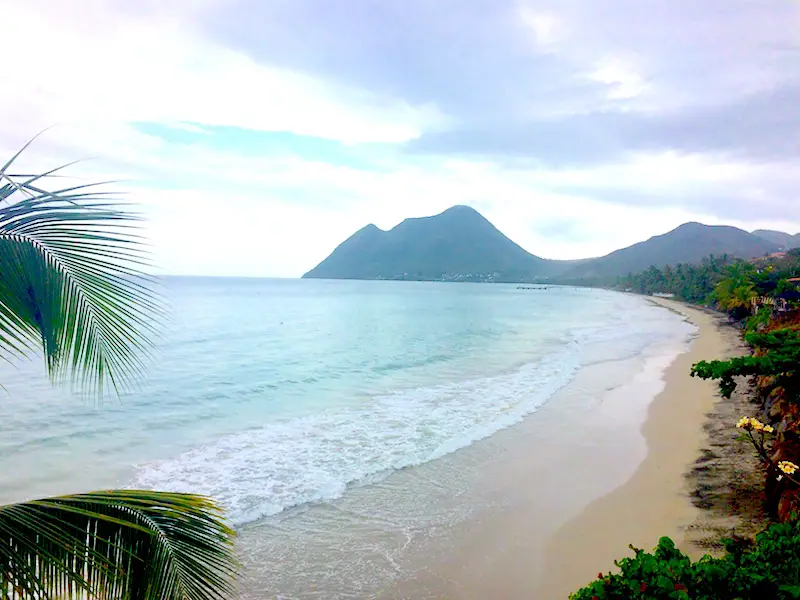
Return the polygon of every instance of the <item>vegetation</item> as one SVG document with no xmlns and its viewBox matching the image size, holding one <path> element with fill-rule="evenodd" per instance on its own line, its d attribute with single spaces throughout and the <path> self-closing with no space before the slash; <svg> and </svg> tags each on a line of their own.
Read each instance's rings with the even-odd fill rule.
<svg viewBox="0 0 800 600">
<path fill-rule="evenodd" d="M 669 538 L 661 538 L 653 554 L 631 547 L 636 556 L 615 562 L 619 569 L 619 573 L 603 575 L 583 589 L 570 596 L 571 600 L 658 600 L 662 599 L 689 600 L 786 600 L 800 598 L 800 526 L 796 520 L 790 523 L 774 524 L 758 535 L 753 545 L 742 540 L 726 541 L 726 555 L 716 558 L 706 555 L 695 563 L 676 548 Z"/>
<path fill-rule="evenodd" d="M 800 333 L 797 326 L 784 322 L 775 324 L 764 332 L 746 334 L 745 339 L 754 349 L 753 355 L 733 358 L 725 361 L 702 361 L 693 366 L 692 375 L 718 381 L 721 393 L 724 397 L 729 397 L 737 387 L 737 378 L 751 377 L 755 381 L 757 392 L 762 400 L 762 408 L 767 424 L 762 426 L 758 418 L 740 422 L 738 426 L 746 430 L 748 439 L 752 442 L 764 464 L 766 507 L 773 518 L 784 521 L 800 509 L 800 485 L 782 465 L 795 465 L 800 463 L 800 419 L 800 378 L 796 372 L 800 359 Z M 775 437 L 767 441 L 763 435 L 775 431 Z M 760 437 L 753 437 L 752 431 L 759 433 Z"/>
<path fill-rule="evenodd" d="M 800 300 L 800 294 L 797 283 L 788 280 L 800 276 L 800 250 L 791 250 L 783 256 L 775 256 L 746 261 L 726 255 L 705 257 L 699 264 L 681 264 L 659 268 L 652 266 L 645 271 L 619 278 L 610 287 L 648 295 L 659 293 L 672 294 L 678 299 L 694 304 L 712 306 L 728 313 L 737 321 L 750 316 L 753 299 L 762 297 L 777 298 L 794 302 Z"/>
<path fill-rule="evenodd" d="M 749 333 L 744 338 L 755 350 L 757 354 L 750 356 L 736 357 L 728 360 L 700 361 L 692 367 L 692 375 L 705 379 L 719 380 L 720 393 L 728 399 L 738 385 L 734 377 L 757 376 L 770 383 L 762 385 L 761 390 L 769 395 L 779 389 L 795 404 L 800 398 L 800 381 L 794 372 L 800 363 L 800 332 L 789 328 L 781 328 L 765 333 Z"/>
<path fill-rule="evenodd" d="M 726 255 L 718 257 L 712 255 L 702 259 L 698 265 L 685 263 L 659 268 L 652 266 L 645 271 L 636 275 L 630 274 L 615 281 L 614 287 L 642 294 L 651 295 L 657 293 L 672 294 L 681 299 L 694 304 L 706 304 L 711 302 L 711 295 L 714 289 L 725 277 L 725 269 L 738 261 Z"/>
<path fill-rule="evenodd" d="M 781 256 L 773 256 L 751 261 L 709 257 L 698 266 L 686 265 L 661 269 L 653 267 L 642 273 L 619 280 L 616 285 L 642 293 L 672 293 L 684 300 L 716 307 L 744 325 L 745 339 L 752 349 L 752 354 L 727 360 L 701 361 L 692 367 L 691 376 L 717 381 L 723 397 L 729 398 L 744 378 L 752 381 L 761 404 L 759 417 L 744 416 L 734 425 L 742 431 L 740 439 L 753 445 L 764 468 L 766 510 L 776 523 L 757 536 L 754 544 L 727 542 L 727 554 L 717 558 L 706 556 L 694 563 L 676 548 L 669 538 L 662 538 L 652 554 L 635 549 L 635 557 L 616 562 L 621 572 L 603 576 L 572 596 L 576 600 L 647 598 L 684 598 L 720 600 L 775 598 L 800 598 L 800 523 L 796 517 L 800 509 L 800 374 L 796 373 L 800 360 L 800 293 L 795 279 L 800 272 L 800 251 L 794 249 Z"/>
<path fill-rule="evenodd" d="M 48 192 L 44 182 L 59 174 L 60 168 L 40 175 L 15 175 L 10 171 L 19 153 L 0 169 L 0 356 L 7 360 L 42 351 L 49 376 L 58 383 L 69 379 L 77 390 L 95 394 L 118 393 L 135 381 L 142 371 L 142 357 L 151 350 L 163 306 L 142 271 L 147 257 L 133 224 L 138 219 L 117 200 L 94 185 L 67 186 Z M 0 506 L 0 598 L 77 598 L 187 600 L 230 597 L 235 566 L 232 547 L 233 532 L 227 527 L 216 505 L 209 499 L 195 495 L 131 490 L 115 490 L 51 498 Z"/>
</svg>

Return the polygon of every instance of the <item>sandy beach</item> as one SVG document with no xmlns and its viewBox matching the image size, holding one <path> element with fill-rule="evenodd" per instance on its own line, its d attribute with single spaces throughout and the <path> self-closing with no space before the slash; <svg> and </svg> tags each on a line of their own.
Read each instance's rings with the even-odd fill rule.
<svg viewBox="0 0 800 600">
<path fill-rule="evenodd" d="M 577 517 L 561 528 L 547 545 L 545 577 L 535 598 L 564 598 L 598 573 L 614 569 L 613 560 L 632 554 L 627 544 L 650 550 L 661 536 L 670 536 L 690 557 L 697 558 L 713 549 L 719 537 L 732 533 L 751 533 L 759 519 L 758 497 L 751 497 L 738 516 L 732 513 L 737 507 L 730 500 L 737 495 L 758 494 L 760 481 L 751 450 L 743 444 L 732 443 L 735 405 L 747 405 L 748 399 L 741 395 L 729 401 L 720 401 L 715 384 L 689 377 L 691 365 L 701 359 L 723 358 L 743 352 L 738 332 L 726 324 L 722 316 L 663 299 L 652 299 L 656 303 L 683 314 L 700 328 L 689 351 L 679 356 L 665 374 L 665 389 L 652 403 L 642 432 L 647 441 L 647 456 L 627 483 L 594 502 Z M 749 489 L 730 490 L 724 485 L 712 495 L 708 481 L 731 479 L 741 481 L 744 473 L 753 474 Z M 711 470 L 701 464 L 718 458 L 716 467 L 726 471 L 699 479 L 699 475 Z M 718 452 L 712 455 L 708 445 L 717 445 Z M 742 473 L 731 473 L 738 467 Z M 727 460 L 719 454 L 728 454 Z"/>
<path fill-rule="evenodd" d="M 680 313 L 699 328 L 691 344 L 667 366 L 656 360 L 635 380 L 608 393 L 598 405 L 584 410 L 584 417 L 565 431 L 558 424 L 579 400 L 582 388 L 580 381 L 517 428 L 496 436 L 492 442 L 504 448 L 491 461 L 477 466 L 482 473 L 480 486 L 493 486 L 507 500 L 503 508 L 461 525 L 450 537 L 447 552 L 433 551 L 410 566 L 414 576 L 391 587 L 381 598 L 507 598 L 564 599 L 602 572 L 614 569 L 614 560 L 630 554 L 629 544 L 651 550 L 661 536 L 669 536 L 692 557 L 702 556 L 732 529 L 745 533 L 758 527 L 758 501 L 751 502 L 743 517 L 730 516 L 735 499 L 759 489 L 757 475 L 747 490 L 731 489 L 731 480 L 743 481 L 753 470 L 754 460 L 747 448 L 732 442 L 734 415 L 746 410 L 748 401 L 745 395 L 721 403 L 714 383 L 690 377 L 691 364 L 703 359 L 724 358 L 742 352 L 740 337 L 723 316 L 667 300 L 652 299 L 661 306 Z M 635 399 L 649 395 L 656 399 L 642 405 Z M 653 376 L 660 381 L 659 391 L 652 393 Z"/>
<path fill-rule="evenodd" d="M 746 392 L 721 403 L 714 383 L 690 377 L 691 364 L 703 359 L 723 358 L 743 352 L 739 334 L 721 315 L 659 299 L 653 301 L 679 314 L 697 328 L 691 338 L 654 345 L 645 353 L 617 360 L 597 360 L 584 368 L 548 402 L 519 423 L 436 460 L 396 472 L 369 485 L 355 487 L 338 500 L 288 512 L 245 528 L 239 535 L 246 552 L 245 571 L 250 584 L 243 597 L 258 599 L 270 597 L 423 599 L 444 598 L 564 599 L 630 552 L 629 544 L 651 550 L 661 536 L 669 536 L 693 557 L 700 557 L 733 529 L 743 534 L 758 528 L 758 478 L 751 451 L 733 440 L 737 433 L 732 425 L 742 413 L 750 412 Z"/>
</svg>

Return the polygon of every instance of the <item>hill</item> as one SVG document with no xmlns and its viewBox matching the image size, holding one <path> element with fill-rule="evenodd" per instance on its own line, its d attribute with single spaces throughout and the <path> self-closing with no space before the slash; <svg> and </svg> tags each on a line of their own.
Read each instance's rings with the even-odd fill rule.
<svg viewBox="0 0 800 600">
<path fill-rule="evenodd" d="M 611 253 L 605 256 L 585 262 L 566 271 L 564 278 L 597 278 L 614 277 L 643 271 L 654 265 L 659 267 L 681 263 L 698 263 L 705 257 L 712 255 L 721 256 L 726 254 L 747 259 L 778 251 L 781 247 L 775 243 L 734 227 L 726 226 L 711 226 L 698 223 L 686 223 L 669 232 Z"/>
<path fill-rule="evenodd" d="M 728 255 L 746 259 L 762 256 L 778 251 L 785 243 L 787 247 L 800 247 L 800 234 L 793 236 L 761 229 L 761 236 L 731 226 L 712 226 L 689 222 L 669 232 L 600 257 L 575 261 L 546 260 L 530 253 L 509 239 L 474 209 L 464 206 L 455 206 L 436 216 L 407 219 L 387 232 L 373 225 L 364 227 L 342 243 L 322 262 L 306 274 L 305 278 L 353 279 L 387 279 L 522 282 L 543 279 L 564 283 L 598 282 L 646 270 L 653 265 L 660 267 L 682 263 L 698 264 L 709 255 Z"/>
<path fill-rule="evenodd" d="M 793 237 L 799 237 L 784 232 L 772 230 L 754 230 L 752 234 L 776 244 L 782 248 L 792 248 Z"/>
<path fill-rule="evenodd" d="M 455 206 L 436 216 L 407 219 L 389 231 L 384 231 L 373 225 L 368 225 L 343 242 L 322 262 L 306 274 L 303 278 L 357 279 L 383 279 L 501 281 L 521 282 L 554 274 L 573 264 L 568 261 L 549 261 L 531 254 L 509 239 L 474 209 L 466 206 Z"/>
</svg>

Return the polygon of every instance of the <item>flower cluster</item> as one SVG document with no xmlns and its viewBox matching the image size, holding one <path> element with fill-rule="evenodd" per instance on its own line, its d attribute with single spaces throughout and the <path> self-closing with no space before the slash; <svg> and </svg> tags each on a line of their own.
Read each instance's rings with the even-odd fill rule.
<svg viewBox="0 0 800 600">
<path fill-rule="evenodd" d="M 748 431 L 753 430 L 768 433 L 773 433 L 775 429 L 771 426 L 763 423 L 753 417 L 744 416 L 737 423 L 737 428 L 743 429 Z"/>
<path fill-rule="evenodd" d="M 795 473 L 798 469 L 798 465 L 797 465 L 790 461 L 778 461 L 778 468 L 784 473 L 791 475 Z"/>
</svg>

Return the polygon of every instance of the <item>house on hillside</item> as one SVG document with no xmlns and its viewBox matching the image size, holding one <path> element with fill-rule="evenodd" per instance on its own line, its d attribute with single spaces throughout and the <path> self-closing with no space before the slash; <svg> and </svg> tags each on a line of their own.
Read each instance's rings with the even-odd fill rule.
<svg viewBox="0 0 800 600">
<path fill-rule="evenodd" d="M 789 308 L 788 301 L 784 298 L 778 298 L 766 296 L 759 297 L 754 297 L 751 302 L 752 313 L 757 314 L 760 310 L 765 309 L 771 310 L 774 317 L 780 316 L 788 312 Z"/>
</svg>

